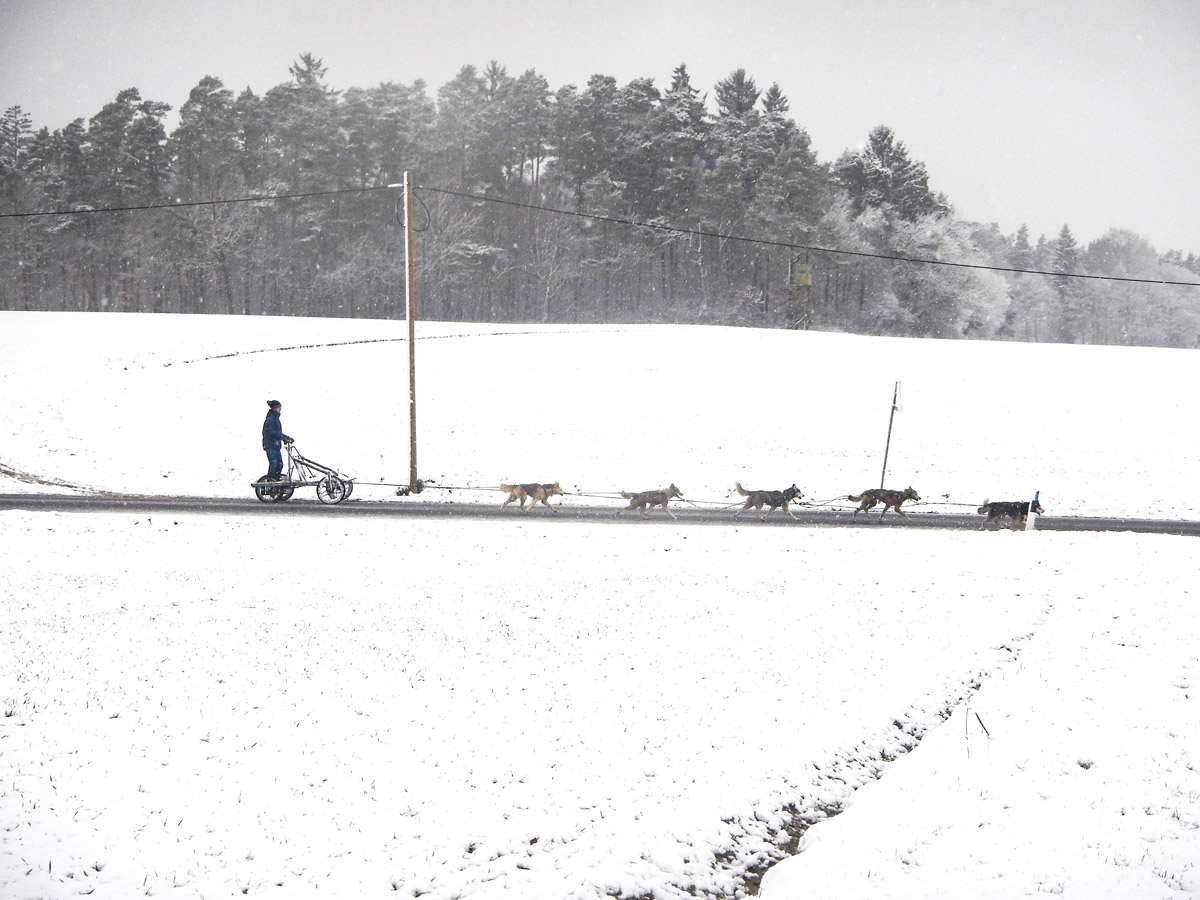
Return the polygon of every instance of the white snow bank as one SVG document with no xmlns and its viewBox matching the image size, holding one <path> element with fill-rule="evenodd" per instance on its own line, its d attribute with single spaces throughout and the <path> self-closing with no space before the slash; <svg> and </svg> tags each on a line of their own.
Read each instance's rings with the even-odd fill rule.
<svg viewBox="0 0 1200 900">
<path fill-rule="evenodd" d="M 1192 539 L 1126 534 L 932 532 L 898 527 L 845 529 L 607 525 L 517 513 L 502 521 L 33 513 L 0 513 L 0 897 L 46 897 L 421 896 L 442 898 L 737 895 L 743 874 L 777 859 L 788 807 L 803 819 L 854 798 L 852 809 L 808 832 L 806 852 L 767 875 L 767 896 L 1000 896 L 1039 891 L 1155 897 L 1195 890 L 1196 627 Z M 893 380 L 904 382 L 888 470 L 930 500 L 969 503 L 1041 492 L 1052 513 L 1195 516 L 1196 443 L 1190 410 L 1196 355 L 1173 351 L 875 340 L 850 336 L 691 328 L 534 328 L 421 324 L 421 477 L 482 490 L 454 495 L 500 505 L 499 480 L 561 480 L 568 490 L 644 489 L 673 481 L 721 517 L 734 479 L 765 488 L 796 483 L 818 500 L 876 484 Z M 400 501 L 385 485 L 407 471 L 407 392 L 400 324 L 374 322 L 0 313 L 0 464 L 37 478 L 129 492 L 244 496 L 264 465 L 257 434 L 268 397 L 285 401 L 284 426 L 310 453 L 360 477 L 353 502 L 437 502 L 438 491 Z M 953 710 L 911 757 L 903 752 Z M 9 478 L 1 490 L 43 489 Z"/>
</svg>

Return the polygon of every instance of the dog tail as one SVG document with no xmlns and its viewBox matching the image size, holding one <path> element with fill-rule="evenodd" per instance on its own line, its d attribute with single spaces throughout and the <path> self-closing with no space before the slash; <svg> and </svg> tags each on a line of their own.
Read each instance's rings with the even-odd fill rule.
<svg viewBox="0 0 1200 900">
<path fill-rule="evenodd" d="M 740 484 L 740 482 L 735 482 L 735 488 L 738 494 L 742 496 L 749 496 L 750 492 L 744 489 Z"/>
<path fill-rule="evenodd" d="M 987 514 L 990 510 L 990 505 L 986 500 L 984 504 L 979 509 L 978 507 L 977 513 L 982 514 Z"/>
<path fill-rule="evenodd" d="M 509 484 L 501 483 L 498 489 L 504 492 L 511 492 L 514 486 Z"/>
<path fill-rule="evenodd" d="M 628 499 L 632 499 L 634 496 L 634 494 L 624 491 L 619 492 L 623 498 Z"/>
<path fill-rule="evenodd" d="M 847 496 L 848 501 L 853 502 L 859 502 L 863 499 L 864 493 L 856 496 Z"/>
</svg>

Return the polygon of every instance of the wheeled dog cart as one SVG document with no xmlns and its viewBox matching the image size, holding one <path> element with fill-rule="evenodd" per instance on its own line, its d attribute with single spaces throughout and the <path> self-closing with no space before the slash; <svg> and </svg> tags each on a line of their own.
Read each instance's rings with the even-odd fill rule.
<svg viewBox="0 0 1200 900">
<path fill-rule="evenodd" d="M 318 499 L 325 504 L 337 504 L 351 496 L 354 485 L 354 480 L 332 468 L 302 456 L 292 442 L 286 445 L 288 460 L 287 475 L 277 480 L 270 479 L 265 475 L 251 484 L 256 495 L 261 502 L 283 502 L 289 500 L 297 487 L 315 487 Z"/>
</svg>

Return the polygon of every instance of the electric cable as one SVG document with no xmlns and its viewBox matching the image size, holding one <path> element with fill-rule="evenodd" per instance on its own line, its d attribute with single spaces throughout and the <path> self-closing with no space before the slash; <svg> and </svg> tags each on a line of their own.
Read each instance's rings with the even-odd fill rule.
<svg viewBox="0 0 1200 900">
<path fill-rule="evenodd" d="M 1124 283 L 1187 287 L 1200 287 L 1200 282 L 1063 272 L 941 260 L 922 257 L 825 247 L 683 227 L 657 222 L 649 222 L 558 208 L 434 187 L 413 187 L 414 196 L 424 191 L 475 201 L 505 205 L 529 210 L 675 234 L 716 239 L 784 249 L 915 264 L 1018 274 Z M 384 185 L 372 187 L 335 189 L 287 194 L 256 195 L 247 197 L 110 207 L 50 210 L 10 213 L 0 213 L 0 219 L 89 215 L 119 212 L 130 212 L 302 199 L 395 190 L 395 186 Z M 430 230 L 432 217 L 422 200 L 427 219 L 425 228 L 416 230 Z"/>
</svg>

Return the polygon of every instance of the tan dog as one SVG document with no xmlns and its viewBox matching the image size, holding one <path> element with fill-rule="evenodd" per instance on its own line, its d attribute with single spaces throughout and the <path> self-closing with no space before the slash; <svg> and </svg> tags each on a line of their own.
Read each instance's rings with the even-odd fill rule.
<svg viewBox="0 0 1200 900">
<path fill-rule="evenodd" d="M 747 498 L 743 506 L 735 514 L 735 518 L 753 507 L 761 520 L 776 508 L 782 508 L 784 512 L 794 519 L 799 520 L 789 509 L 789 502 L 801 499 L 803 495 L 795 484 L 785 490 L 779 491 L 756 490 L 750 491 L 743 488 L 739 482 L 735 482 L 735 490 L 742 496 Z M 762 513 L 762 509 L 764 505 L 768 506 L 767 514 Z"/>
<path fill-rule="evenodd" d="M 894 490 L 876 489 L 869 489 L 856 496 L 849 496 L 848 500 L 852 502 L 861 502 L 860 508 L 856 509 L 854 515 L 857 516 L 858 512 L 870 510 L 879 503 L 884 503 L 884 508 L 880 516 L 880 520 L 889 508 L 893 509 L 905 519 L 909 518 L 900 508 L 901 504 L 907 500 L 920 501 L 920 497 L 910 485 L 904 492 Z"/>
<path fill-rule="evenodd" d="M 528 513 L 539 501 L 556 513 L 557 509 L 549 503 L 549 497 L 553 495 L 563 495 L 564 493 L 558 482 L 551 484 L 540 484 L 536 483 L 511 485 L 503 483 L 499 485 L 499 490 L 508 492 L 509 496 L 502 505 L 501 510 L 511 503 L 519 500 L 520 509 Z M 530 500 L 529 508 L 525 506 L 526 499 Z"/>
<path fill-rule="evenodd" d="M 642 518 L 646 518 L 648 509 L 658 506 L 672 518 L 678 518 L 667 508 L 671 498 L 683 498 L 681 491 L 672 483 L 666 488 L 635 493 L 621 492 L 622 497 L 631 500 L 628 506 L 618 510 L 618 514 L 628 509 L 637 509 Z"/>
</svg>

